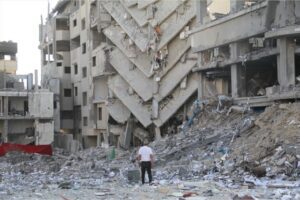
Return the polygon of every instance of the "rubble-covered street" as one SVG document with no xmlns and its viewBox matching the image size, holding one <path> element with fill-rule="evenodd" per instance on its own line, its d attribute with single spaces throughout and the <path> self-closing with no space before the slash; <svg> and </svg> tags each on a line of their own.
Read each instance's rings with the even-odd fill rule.
<svg viewBox="0 0 300 200">
<path fill-rule="evenodd" d="M 1 177 L 0 188 L 0 199 L 61 199 L 65 200 L 84 199 L 235 199 L 300 199 L 300 138 L 299 134 L 300 122 L 300 103 L 278 104 L 266 108 L 265 111 L 257 109 L 241 113 L 233 111 L 227 114 L 226 108 L 222 111 L 216 109 L 216 103 L 209 103 L 194 121 L 191 128 L 177 134 L 169 135 L 158 141 L 154 141 L 149 145 L 155 150 L 154 185 L 140 185 L 137 162 L 132 162 L 136 149 L 126 151 L 115 149 L 92 148 L 70 155 L 62 150 L 56 149 L 53 156 L 44 156 L 36 154 L 25 154 L 17 152 L 11 152 L 0 158 Z M 110 155 L 115 151 L 115 159 Z"/>
</svg>

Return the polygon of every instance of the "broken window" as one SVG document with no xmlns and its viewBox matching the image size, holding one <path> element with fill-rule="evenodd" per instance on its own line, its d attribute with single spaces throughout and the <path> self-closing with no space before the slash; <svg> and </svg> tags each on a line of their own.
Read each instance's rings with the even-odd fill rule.
<svg viewBox="0 0 300 200">
<path fill-rule="evenodd" d="M 82 105 L 85 106 L 87 105 L 87 92 L 83 92 L 82 95 Z"/>
<path fill-rule="evenodd" d="M 74 92 L 76 97 L 78 94 L 78 87 L 74 87 Z"/>
<path fill-rule="evenodd" d="M 65 75 L 66 74 L 70 74 L 71 72 L 71 67 L 67 66 L 64 68 Z"/>
<path fill-rule="evenodd" d="M 88 77 L 87 76 L 87 67 L 83 67 L 82 70 L 82 78 Z"/>
<path fill-rule="evenodd" d="M 56 109 L 57 109 L 57 101 L 54 101 L 53 104 L 53 108 Z"/>
<path fill-rule="evenodd" d="M 86 43 L 83 43 L 82 46 L 82 54 L 85 54 L 86 52 Z"/>
<path fill-rule="evenodd" d="M 75 18 L 73 21 L 73 27 L 76 27 L 77 25 L 77 20 Z"/>
<path fill-rule="evenodd" d="M 96 66 L 96 57 L 95 55 L 92 59 L 92 66 Z"/>
<path fill-rule="evenodd" d="M 101 121 L 102 119 L 102 107 L 98 107 L 98 120 Z"/>
<path fill-rule="evenodd" d="M 64 89 L 64 97 L 71 97 L 71 89 Z"/>
<path fill-rule="evenodd" d="M 28 102 L 29 101 L 25 100 L 23 105 L 24 107 L 24 112 L 27 113 L 29 111 Z"/>
</svg>

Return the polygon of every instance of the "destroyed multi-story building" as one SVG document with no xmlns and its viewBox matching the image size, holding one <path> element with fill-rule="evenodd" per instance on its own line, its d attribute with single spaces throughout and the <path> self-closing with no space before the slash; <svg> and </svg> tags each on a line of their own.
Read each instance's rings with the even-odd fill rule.
<svg viewBox="0 0 300 200">
<path fill-rule="evenodd" d="M 246 104 L 254 106 L 263 106 L 270 105 L 274 100 L 291 99 L 295 99 L 299 98 L 299 81 L 300 69 L 299 44 L 300 28 L 299 24 L 300 16 L 300 1 L 279 1 L 267 0 L 245 1 L 232 0 L 230 6 L 230 11 L 225 15 L 219 16 L 214 20 L 209 20 L 207 11 L 208 1 L 197 1 L 197 26 L 187 34 L 191 37 L 192 51 L 198 55 L 198 65 L 193 71 L 198 73 L 199 87 L 198 93 L 200 98 L 204 98 L 209 95 L 221 94 L 232 96 L 235 104 Z"/>
<path fill-rule="evenodd" d="M 1 142 L 9 143 L 30 144 L 51 144 L 54 140 L 53 106 L 53 94 L 46 90 L 38 89 L 37 84 L 33 86 L 33 74 L 21 75 L 16 75 L 17 65 L 16 55 L 17 51 L 17 43 L 9 42 L 0 42 L 0 130 Z M 36 73 L 36 84 L 37 82 L 37 71 Z"/>
<path fill-rule="evenodd" d="M 56 130 L 62 132 L 73 132 L 77 138 L 83 137 L 84 144 L 90 145 L 120 141 L 123 146 L 128 146 L 133 134 L 136 138 L 151 137 L 155 133 L 160 136 L 160 129 L 197 90 L 197 76 L 190 73 L 197 60 L 191 53 L 189 39 L 179 35 L 183 29 L 188 30 L 195 22 L 195 10 L 194 1 L 175 1 L 170 4 L 168 0 L 158 1 L 60 1 L 49 15 L 46 23 L 41 28 L 42 74 L 42 81 L 45 87 L 51 88 L 54 82 L 58 83 L 56 114 L 60 120 Z"/>
<path fill-rule="evenodd" d="M 127 148 L 131 143 L 135 144 L 135 138 L 142 140 L 147 137 L 159 138 L 166 127 L 173 123 L 182 122 L 185 118 L 188 104 L 197 98 L 202 99 L 212 96 L 225 95 L 233 97 L 234 103 L 242 103 L 250 105 L 263 106 L 270 104 L 271 100 L 290 97 L 295 98 L 295 84 L 300 71 L 296 66 L 299 61 L 297 54 L 297 40 L 300 4 L 296 1 L 277 1 L 263 0 L 257 1 L 229 0 L 225 1 L 165 0 L 88 0 L 76 1 L 60 0 L 40 28 L 40 46 L 42 57 L 42 84 L 55 93 L 55 132 L 60 133 L 71 133 L 86 146 L 114 143 Z"/>
</svg>

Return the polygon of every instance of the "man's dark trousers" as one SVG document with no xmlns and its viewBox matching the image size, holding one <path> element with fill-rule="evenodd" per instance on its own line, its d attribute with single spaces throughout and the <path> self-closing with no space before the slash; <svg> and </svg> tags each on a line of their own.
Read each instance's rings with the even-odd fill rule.
<svg viewBox="0 0 300 200">
<path fill-rule="evenodd" d="M 142 184 L 146 183 L 145 182 L 145 172 L 147 171 L 149 182 L 150 184 L 152 181 L 152 177 L 151 166 L 151 162 L 149 161 L 142 161 L 141 163 L 142 179 Z"/>
</svg>

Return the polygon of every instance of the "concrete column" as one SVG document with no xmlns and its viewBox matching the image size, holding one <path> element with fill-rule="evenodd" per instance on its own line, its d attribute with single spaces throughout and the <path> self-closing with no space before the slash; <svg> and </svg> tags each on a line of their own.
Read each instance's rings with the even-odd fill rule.
<svg viewBox="0 0 300 200">
<path fill-rule="evenodd" d="M 35 145 L 39 145 L 40 144 L 40 140 L 41 136 L 39 131 L 37 129 L 39 123 L 38 119 L 35 119 L 34 124 L 35 132 L 34 130 L 35 134 Z"/>
<path fill-rule="evenodd" d="M 246 71 L 244 66 L 241 66 L 241 64 L 233 64 L 231 67 L 231 87 L 232 97 L 234 98 L 246 96 Z M 234 61 L 238 59 L 240 57 L 239 56 L 243 55 L 244 51 L 247 49 L 244 44 L 240 43 L 234 43 L 230 44 L 230 59 Z"/>
<path fill-rule="evenodd" d="M 100 141 L 103 142 L 100 144 L 104 145 L 101 147 L 108 148 L 109 146 L 109 131 L 108 131 L 104 133 L 103 131 L 102 135 L 103 133 L 103 137 L 104 141 Z"/>
<path fill-rule="evenodd" d="M 31 72 L 27 77 L 27 90 L 32 90 L 33 84 L 33 75 Z"/>
<path fill-rule="evenodd" d="M 39 91 L 38 90 L 38 70 L 36 70 L 34 71 L 35 77 L 35 92 Z"/>
<path fill-rule="evenodd" d="M 160 127 L 155 127 L 155 140 L 160 140 L 161 138 L 161 132 Z"/>
<path fill-rule="evenodd" d="M 235 64 L 231 66 L 231 85 L 232 97 L 234 98 L 246 96 L 246 77 L 245 68 L 242 66 Z"/>
<path fill-rule="evenodd" d="M 197 20 L 198 23 L 202 24 L 204 23 L 204 19 L 207 15 L 207 0 L 197 0 L 196 3 Z"/>
<path fill-rule="evenodd" d="M 245 1 L 243 0 L 230 0 L 230 12 L 233 13 L 234 13 L 242 9 L 245 3 Z"/>
<path fill-rule="evenodd" d="M 159 102 L 154 98 L 153 97 L 152 104 L 152 114 L 151 115 L 152 119 L 157 119 L 159 115 Z"/>
<path fill-rule="evenodd" d="M 203 72 L 199 72 L 198 75 L 198 98 L 199 100 L 204 99 L 204 76 Z"/>
<path fill-rule="evenodd" d="M 3 131 L 2 140 L 4 142 L 8 142 L 8 120 L 5 120 L 4 123 Z M 7 117 L 8 115 L 8 97 L 6 96 L 4 97 L 3 98 L 3 111 L 4 117 Z"/>
<path fill-rule="evenodd" d="M 283 38 L 281 38 L 277 40 L 277 45 L 279 49 L 279 54 L 277 58 L 277 65 L 278 81 L 281 87 L 282 86 L 295 85 L 295 43 L 293 39 Z"/>
<path fill-rule="evenodd" d="M 4 97 L 3 98 L 3 110 L 4 116 L 8 116 L 8 97 L 6 96 Z"/>
<path fill-rule="evenodd" d="M 101 141 L 102 143 L 101 138 L 101 134 L 103 134 L 99 131 L 97 135 L 97 147 L 101 146 Z"/>
<path fill-rule="evenodd" d="M 2 140 L 5 144 L 6 143 L 8 142 L 8 120 L 5 120 L 4 123 L 3 131 Z"/>
</svg>

